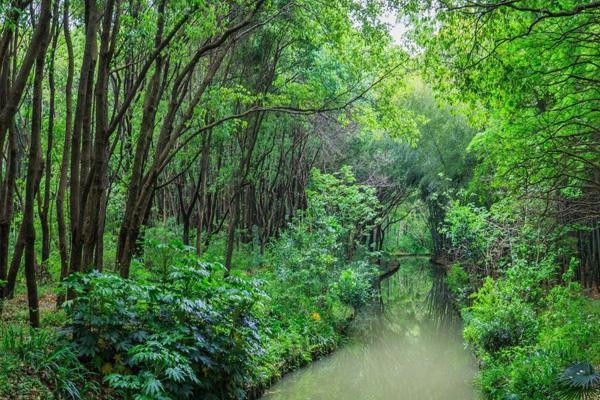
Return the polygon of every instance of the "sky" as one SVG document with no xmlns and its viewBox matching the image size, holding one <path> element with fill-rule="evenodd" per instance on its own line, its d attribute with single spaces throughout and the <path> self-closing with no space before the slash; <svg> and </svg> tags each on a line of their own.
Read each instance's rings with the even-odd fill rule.
<svg viewBox="0 0 600 400">
<path fill-rule="evenodd" d="M 402 21 L 399 21 L 396 16 L 392 12 L 382 17 L 382 21 L 386 23 L 390 27 L 389 32 L 393 39 L 395 43 L 399 45 L 403 45 L 404 35 L 409 29 L 408 25 Z"/>
</svg>

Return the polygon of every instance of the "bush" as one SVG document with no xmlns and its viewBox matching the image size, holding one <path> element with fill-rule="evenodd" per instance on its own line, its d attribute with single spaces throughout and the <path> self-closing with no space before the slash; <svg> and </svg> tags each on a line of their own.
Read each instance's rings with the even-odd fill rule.
<svg viewBox="0 0 600 400">
<path fill-rule="evenodd" d="M 270 247 L 270 263 L 275 266 L 279 280 L 292 290 L 299 290 L 302 295 L 319 298 L 321 305 L 326 305 L 328 290 L 334 287 L 334 283 L 352 285 L 351 280 L 366 279 L 366 259 L 370 254 L 364 245 L 364 236 L 375 219 L 379 203 L 372 188 L 357 184 L 349 168 L 343 168 L 338 176 L 323 174 L 316 170 L 311 171 L 311 179 L 307 194 L 307 208 L 298 214 L 278 240 L 274 241 Z M 348 287 L 349 290 L 355 290 L 355 287 Z M 348 282 L 339 282 L 343 278 Z M 350 269 L 358 274 L 353 275 Z M 341 278 L 343 272 L 345 277 Z"/>
<path fill-rule="evenodd" d="M 298 212 L 278 238 L 272 241 L 268 247 L 264 260 L 269 269 L 259 271 L 271 300 L 267 313 L 268 320 L 266 350 L 258 368 L 259 381 L 256 385 L 265 385 L 283 374 L 335 349 L 348 325 L 358 309 L 370 299 L 374 271 L 366 260 L 370 254 L 365 247 L 364 235 L 374 220 L 379 204 L 372 189 L 356 183 L 349 169 L 345 168 L 337 175 L 323 174 L 316 170 L 312 170 L 310 185 L 307 191 L 307 209 Z"/>
<path fill-rule="evenodd" d="M 299 367 L 335 349 L 355 311 L 369 301 L 375 272 L 366 260 L 370 254 L 364 247 L 364 234 L 375 218 L 378 203 L 372 189 L 356 184 L 349 170 L 345 169 L 337 176 L 312 171 L 307 210 L 299 211 L 286 230 L 268 246 L 266 255 L 257 262 L 247 260 L 236 267 L 250 269 L 261 281 L 227 275 L 220 264 L 202 261 L 192 250 L 168 235 L 169 245 L 158 240 L 163 228 L 146 231 L 145 255 L 133 269 L 131 281 L 111 274 L 93 273 L 73 276 L 67 280 L 66 287 L 77 294 L 75 300 L 65 303 L 73 339 L 83 360 L 102 373 L 109 386 L 121 396 L 138 399 L 182 399 L 186 398 L 219 399 L 245 398 L 247 392 L 257 392 L 289 370 Z M 222 255 L 220 248 L 224 242 L 216 238 L 203 257 L 213 261 Z M 248 256 L 253 249 L 248 246 L 240 249 L 235 259 Z"/>
<path fill-rule="evenodd" d="M 356 310 L 365 305 L 372 297 L 373 291 L 372 276 L 364 272 L 358 272 L 351 268 L 347 268 L 341 272 L 338 280 L 332 286 L 332 291 L 342 304 L 350 306 L 355 310 Z"/>
<path fill-rule="evenodd" d="M 261 305 L 263 295 L 255 282 L 231 276 L 225 278 L 222 266 L 200 262 L 190 254 L 173 267 L 167 277 L 159 283 L 126 280 L 113 275 L 95 273 L 73 276 L 66 286 L 77 293 L 76 299 L 65 304 L 70 318 L 70 328 L 79 353 L 105 375 L 109 385 L 126 396 L 134 395 L 138 399 L 154 398 L 179 399 L 200 396 L 207 399 L 242 398 L 253 374 L 255 360 L 262 352 L 259 322 L 256 311 Z"/>
<path fill-rule="evenodd" d="M 482 390 L 489 398 L 498 399 L 508 398 L 542 400 L 568 398 L 573 391 L 564 383 L 564 370 L 578 360 L 587 360 L 593 363 L 600 363 L 600 323 L 600 309 L 599 302 L 582 296 L 580 285 L 574 283 L 549 288 L 542 283 L 552 279 L 553 274 L 547 266 L 547 260 L 534 265 L 517 262 L 507 273 L 506 277 L 496 280 L 487 279 L 482 287 L 474 296 L 473 306 L 463 311 L 465 318 L 464 336 L 475 348 L 483 366 L 479 382 Z"/>
<path fill-rule="evenodd" d="M 470 276 L 461 268 L 460 264 L 456 263 L 451 266 L 446 275 L 446 282 L 450 291 L 452 294 L 455 301 L 460 305 L 468 305 L 469 296 L 471 295 L 474 289 L 470 282 Z"/>
<path fill-rule="evenodd" d="M 496 232 L 491 228 L 489 223 L 490 213 L 486 210 L 475 206 L 471 204 L 461 205 L 456 201 L 448 208 L 443 231 L 445 235 L 451 242 L 453 251 L 460 257 L 465 260 L 476 263 L 484 260 L 488 249 Z"/>
<path fill-rule="evenodd" d="M 513 298 L 504 296 L 502 285 L 488 278 L 482 287 L 474 296 L 474 304 L 464 313 L 466 324 L 464 331 L 465 338 L 482 351 L 493 354 L 505 348 L 520 345 L 528 345 L 534 341 L 538 332 L 536 316 L 531 306 L 517 298 Z"/>
</svg>

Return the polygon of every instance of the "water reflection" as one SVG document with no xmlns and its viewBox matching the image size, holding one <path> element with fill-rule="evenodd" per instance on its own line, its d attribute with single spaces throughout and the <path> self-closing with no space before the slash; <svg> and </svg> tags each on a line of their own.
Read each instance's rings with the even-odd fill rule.
<svg viewBox="0 0 600 400">
<path fill-rule="evenodd" d="M 265 394 L 264 400 L 346 400 L 354 399 L 375 400 L 465 400 L 477 398 L 471 384 L 476 371 L 473 359 L 463 345 L 460 333 L 460 322 L 447 301 L 448 293 L 441 277 L 423 260 L 416 259 L 404 262 L 399 272 L 381 283 L 381 305 L 374 304 L 371 309 L 365 310 L 352 326 L 350 342 L 330 356 L 288 375 Z"/>
</svg>

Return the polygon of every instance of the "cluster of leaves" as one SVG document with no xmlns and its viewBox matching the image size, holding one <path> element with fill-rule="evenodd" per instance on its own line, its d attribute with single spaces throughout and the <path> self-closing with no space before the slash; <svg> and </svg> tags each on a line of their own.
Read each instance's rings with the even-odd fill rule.
<svg viewBox="0 0 600 400">
<path fill-rule="evenodd" d="M 592 400 L 600 395 L 600 373 L 590 363 L 584 362 L 577 362 L 565 369 L 560 378 L 561 382 L 568 388 L 564 390 L 565 398 L 572 399 L 577 399 Z"/>
<path fill-rule="evenodd" d="M 486 120 L 487 129 L 471 144 L 481 157 L 484 171 L 494 171 L 491 178 L 486 179 L 488 188 L 501 187 L 518 194 L 529 194 L 530 190 L 547 192 L 558 188 L 563 196 L 575 200 L 583 195 L 598 166 L 595 162 L 598 142 L 596 132 L 599 115 L 596 104 L 598 65 L 593 61 L 598 53 L 589 51 L 596 43 L 597 27 L 595 23 L 600 12 L 598 5 L 572 0 L 549 2 L 534 0 L 520 0 L 518 5 L 504 2 L 476 2 L 460 0 L 441 1 L 439 12 L 417 12 L 418 28 L 417 40 L 425 47 L 425 61 L 428 71 L 450 98 L 464 100 L 480 111 L 485 106 L 487 113 L 473 112 L 482 120 Z M 430 8 L 433 2 L 424 0 L 411 2 Z"/>
<path fill-rule="evenodd" d="M 372 188 L 362 185 L 356 184 L 355 179 L 349 168 L 343 168 L 337 176 L 322 173 L 317 170 L 312 170 L 310 183 L 307 192 L 307 208 L 298 214 L 289 227 L 271 247 L 272 262 L 276 267 L 279 280 L 292 290 L 297 290 L 310 297 L 323 306 L 326 302 L 329 290 L 338 280 L 342 278 L 341 286 L 346 285 L 343 280 L 359 280 L 364 274 L 352 275 L 349 271 L 342 277 L 342 272 L 353 259 L 363 260 L 369 255 L 364 245 L 368 229 L 375 221 L 379 204 Z M 355 271 L 369 269 L 368 263 L 355 263 Z M 368 286 L 361 283 L 354 288 Z"/>
<path fill-rule="evenodd" d="M 462 307 L 462 313 L 465 321 L 464 336 L 475 350 L 482 367 L 479 383 L 484 394 L 493 399 L 559 399 L 594 392 L 595 387 L 581 388 L 564 378 L 573 363 L 583 359 L 592 364 L 600 363 L 600 326 L 597 322 L 600 317 L 599 303 L 584 296 L 580 285 L 571 281 L 577 262 L 572 262 L 568 271 L 561 277 L 556 263 L 557 255 L 548 245 L 544 245 L 535 229 L 525 225 L 512 231 L 511 246 L 504 246 L 498 261 L 504 268 L 495 272 L 496 278 L 486 277 L 478 290 L 467 298 L 481 276 L 476 268 L 465 269 L 459 264 L 454 265 L 448 275 L 448 285 Z M 448 212 L 446 232 L 463 257 L 460 261 L 469 265 L 477 265 L 474 255 L 484 258 L 487 253 L 479 250 L 498 247 L 507 233 L 495 224 L 499 217 L 495 210 L 489 211 L 470 206 L 454 206 Z M 532 237 L 537 246 L 527 246 Z"/>
<path fill-rule="evenodd" d="M 447 209 L 444 225 L 441 230 L 448 240 L 450 245 L 450 249 L 454 257 L 461 260 L 469 272 L 484 272 L 489 275 L 498 272 L 504 258 L 511 250 L 512 243 L 511 226 L 512 220 L 507 222 L 500 213 L 488 210 L 483 207 L 478 207 L 470 203 L 464 205 L 455 200 Z"/>
<path fill-rule="evenodd" d="M 343 304 L 351 306 L 355 310 L 356 310 L 365 305 L 371 298 L 372 283 L 367 268 L 354 268 L 350 267 L 341 271 L 341 272 L 337 281 L 333 283 L 331 289 L 333 293 Z"/>
<path fill-rule="evenodd" d="M 474 285 L 472 284 L 470 275 L 461 267 L 460 263 L 454 263 L 447 272 L 446 281 L 448 287 L 451 292 L 453 297 L 458 304 L 467 304 L 471 295 L 474 290 Z"/>
<path fill-rule="evenodd" d="M 69 327 L 80 356 L 101 371 L 109 385 L 119 393 L 139 399 L 178 399 L 199 396 L 206 399 L 243 398 L 251 377 L 255 361 L 262 351 L 259 322 L 256 312 L 264 297 L 256 282 L 232 276 L 225 276 L 223 268 L 219 265 L 200 262 L 192 253 L 182 253 L 168 275 L 158 282 L 123 279 L 114 275 L 95 273 L 72 276 L 65 286 L 78 296 L 65 305 L 70 318 Z"/>
</svg>

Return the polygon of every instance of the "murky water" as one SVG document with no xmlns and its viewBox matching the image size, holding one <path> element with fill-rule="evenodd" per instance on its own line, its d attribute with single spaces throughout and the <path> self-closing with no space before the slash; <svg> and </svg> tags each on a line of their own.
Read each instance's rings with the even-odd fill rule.
<svg viewBox="0 0 600 400">
<path fill-rule="evenodd" d="M 464 347 L 460 332 L 460 321 L 447 302 L 447 292 L 442 279 L 429 265 L 426 259 L 403 260 L 399 272 L 382 282 L 381 289 L 382 296 L 381 303 L 364 312 L 352 325 L 350 341 L 330 356 L 288 375 L 266 393 L 262 400 L 461 400 L 476 399 L 477 395 L 471 384 L 476 372 L 474 359 Z"/>
</svg>

